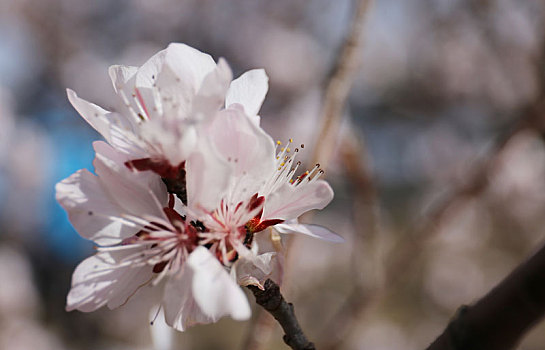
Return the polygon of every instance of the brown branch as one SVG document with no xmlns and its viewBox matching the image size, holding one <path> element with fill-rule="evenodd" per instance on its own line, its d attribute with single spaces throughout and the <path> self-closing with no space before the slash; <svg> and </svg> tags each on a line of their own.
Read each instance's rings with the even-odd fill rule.
<svg viewBox="0 0 545 350">
<path fill-rule="evenodd" d="M 333 318 L 328 327 L 335 329 L 331 336 L 323 339 L 324 349 L 336 349 L 342 344 L 352 330 L 354 322 L 347 322 L 359 318 L 369 309 L 378 303 L 385 294 L 381 293 L 386 290 L 397 290 L 404 282 L 405 278 L 418 262 L 417 258 L 427 243 L 438 231 L 438 226 L 449 209 L 470 198 L 477 196 L 487 188 L 489 179 L 493 177 L 494 171 L 498 165 L 509 141 L 521 132 L 528 130 L 535 130 L 545 141 L 545 128 L 543 116 L 545 115 L 545 98 L 544 98 L 522 112 L 521 118 L 502 135 L 498 138 L 487 160 L 477 166 L 475 171 L 469 180 L 454 190 L 440 202 L 396 243 L 385 264 L 382 284 L 369 289 L 358 283 L 354 287 L 344 303 Z M 363 184 L 370 179 L 364 170 L 355 168 L 345 163 L 348 172 L 352 172 L 351 181 L 355 184 Z M 372 194 L 361 193 L 360 195 L 368 198 Z"/>
<path fill-rule="evenodd" d="M 389 282 L 400 277 L 399 270 L 405 270 L 414 262 L 415 252 L 420 251 L 423 245 L 437 233 L 438 226 L 449 209 L 466 200 L 478 196 L 488 187 L 489 181 L 492 177 L 502 158 L 504 151 L 511 140 L 522 131 L 534 130 L 544 137 L 545 129 L 541 118 L 544 114 L 545 109 L 544 100 L 537 102 L 532 106 L 522 113 L 521 117 L 505 132 L 498 137 L 486 160 L 476 165 L 473 173 L 468 180 L 453 190 L 432 208 L 396 245 L 387 264 L 385 280 Z"/>
<path fill-rule="evenodd" d="M 280 292 L 280 288 L 276 283 L 269 279 L 267 279 L 264 285 L 264 291 L 254 286 L 248 286 L 248 287 L 254 295 L 256 299 L 256 302 L 272 315 L 278 322 L 284 331 L 285 334 L 283 338 L 284 342 L 294 350 L 315 350 L 315 347 L 313 343 L 308 341 L 301 328 L 295 316 L 293 304 L 287 303 Z"/>
<path fill-rule="evenodd" d="M 520 341 L 526 332 L 545 315 L 545 245 L 539 251 L 528 260 L 517 268 L 485 296 L 471 307 L 463 306 L 442 334 L 429 346 L 426 350 L 464 350 L 483 349 L 506 350 L 513 349 Z"/>
<path fill-rule="evenodd" d="M 337 139 L 339 126 L 342 119 L 343 112 L 359 63 L 359 52 L 361 48 L 363 31 L 365 23 L 365 18 L 371 0 L 356 0 L 354 4 L 354 13 L 348 34 L 339 51 L 325 88 L 324 99 L 322 107 L 321 126 L 315 146 L 313 156 L 313 163 L 321 162 L 324 167 L 328 163 L 334 148 Z"/>
<path fill-rule="evenodd" d="M 338 132 L 344 107 L 349 94 L 358 65 L 358 58 L 362 40 L 363 30 L 365 23 L 365 17 L 371 0 L 354 0 L 354 14 L 351 21 L 347 35 L 341 46 L 335 59 L 333 67 L 325 85 L 324 100 L 322 107 L 321 124 L 312 158 L 314 163 L 320 162 L 322 167 L 326 168 L 338 136 Z M 248 338 L 244 343 L 246 350 L 258 350 L 262 348 L 262 342 L 257 340 L 255 332 L 250 332 Z M 267 324 L 267 321 L 258 316 L 256 322 L 260 324 Z M 268 334 L 261 334 L 261 338 L 267 338 L 273 330 L 270 326 Z M 288 240 L 286 251 L 291 246 L 295 237 Z M 289 266 L 291 261 L 288 257 L 286 264 L 286 272 L 290 272 L 287 266 Z M 288 277 L 284 280 L 289 281 Z"/>
<path fill-rule="evenodd" d="M 341 157 L 350 186 L 350 191 L 354 192 L 353 214 L 354 226 L 355 228 L 352 247 L 352 274 L 354 278 L 354 287 L 346 299 L 323 329 L 319 343 L 323 349 L 338 349 L 345 340 L 360 312 L 376 299 L 382 289 L 380 280 L 381 270 L 381 265 L 375 243 L 378 238 L 379 226 L 377 191 L 369 164 L 369 156 L 364 145 L 356 137 L 352 132 L 348 132 L 341 147 Z"/>
<path fill-rule="evenodd" d="M 534 102 L 520 112 L 520 117 L 498 137 L 486 160 L 477 165 L 473 173 L 468 180 L 453 190 L 439 202 L 435 204 L 431 210 L 399 240 L 386 261 L 382 284 L 369 289 L 356 282 L 353 290 L 327 327 L 333 327 L 332 336 L 324 338 L 324 349 L 335 349 L 339 347 L 350 332 L 352 327 L 350 320 L 358 319 L 367 310 L 381 300 L 382 292 L 386 290 L 396 290 L 403 282 L 408 273 L 418 261 L 417 257 L 427 243 L 438 231 L 438 226 L 448 211 L 459 204 L 482 193 L 488 186 L 489 180 L 494 174 L 510 141 L 518 134 L 525 131 L 535 131 L 545 141 L 545 65 L 545 51 L 536 65 L 540 70 L 538 95 Z M 354 186 L 363 187 L 357 195 L 367 205 L 373 201 L 373 184 L 364 163 L 354 167 L 354 158 L 348 153 L 352 152 L 349 147 L 343 146 L 345 153 L 343 158 L 350 181 Z M 363 206 L 361 216 L 370 217 Z M 366 229 L 376 229 L 374 224 Z M 366 186 L 370 192 L 365 193 Z M 339 328 L 340 323 L 345 326 Z M 356 214 L 356 219 L 361 217 Z"/>
</svg>

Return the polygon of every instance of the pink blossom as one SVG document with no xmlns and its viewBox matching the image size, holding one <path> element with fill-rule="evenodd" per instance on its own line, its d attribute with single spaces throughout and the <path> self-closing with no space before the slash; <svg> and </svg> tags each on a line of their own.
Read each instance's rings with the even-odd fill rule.
<svg viewBox="0 0 545 350">
<path fill-rule="evenodd" d="M 184 206 L 180 200 L 168 194 L 159 176 L 150 172 L 139 172 L 131 170 L 125 165 L 127 155 L 116 151 L 110 146 L 100 141 L 95 143 L 96 158 L 94 163 L 97 177 L 86 170 L 79 171 L 57 185 L 57 199 L 67 211 L 71 221 L 81 235 L 99 244 L 98 253 L 82 262 L 75 270 L 72 281 L 72 288 L 67 298 L 67 310 L 93 311 L 105 305 L 114 308 L 121 306 L 140 288 L 148 285 L 155 286 L 164 281 L 164 293 L 162 299 L 166 322 L 177 329 L 182 330 L 193 324 L 215 322 L 222 316 L 229 315 L 236 319 L 247 319 L 250 315 L 249 304 L 244 294 L 234 279 L 211 251 L 203 246 L 201 228 L 184 218 Z"/>
<path fill-rule="evenodd" d="M 194 324 L 214 322 L 226 315 L 238 320 L 250 318 L 250 306 L 240 286 L 255 285 L 263 289 L 263 283 L 272 273 L 276 252 L 259 253 L 254 235 L 272 226 L 280 233 L 300 233 L 338 243 L 343 239 L 322 226 L 297 224 L 297 217 L 310 210 L 323 208 L 333 199 L 333 192 L 328 183 L 319 178 L 323 172 L 318 166 L 295 177 L 299 164 L 294 162 L 299 149 L 290 150 L 291 142 L 280 148 L 260 126 L 259 110 L 268 90 L 268 79 L 263 70 L 252 70 L 231 82 L 231 71 L 223 59 L 216 64 L 210 56 L 182 44 L 172 44 L 166 49 L 156 54 L 141 67 L 112 66 L 110 72 L 116 93 L 124 104 L 119 112 L 110 112 L 83 100 L 69 89 L 68 96 L 75 108 L 107 140 L 95 142 L 95 175 L 84 169 L 57 184 L 57 199 L 67 212 L 70 220 L 80 235 L 99 245 L 97 254 L 84 260 L 75 270 L 67 300 L 67 310 L 93 311 L 105 305 L 111 308 L 121 306 L 142 287 L 164 285 L 161 302 L 167 324 L 181 331 Z"/>
</svg>

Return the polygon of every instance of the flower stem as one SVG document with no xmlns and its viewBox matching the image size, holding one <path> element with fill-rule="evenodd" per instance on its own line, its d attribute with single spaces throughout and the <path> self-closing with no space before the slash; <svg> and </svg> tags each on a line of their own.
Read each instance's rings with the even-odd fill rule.
<svg viewBox="0 0 545 350">
<path fill-rule="evenodd" d="M 284 342 L 294 350 L 316 350 L 314 344 L 307 339 L 302 330 L 295 316 L 293 304 L 286 302 L 280 291 L 279 286 L 268 278 L 264 284 L 264 291 L 254 286 L 247 286 L 254 295 L 257 303 L 273 316 L 278 322 L 282 328 L 285 334 L 283 338 Z"/>
</svg>

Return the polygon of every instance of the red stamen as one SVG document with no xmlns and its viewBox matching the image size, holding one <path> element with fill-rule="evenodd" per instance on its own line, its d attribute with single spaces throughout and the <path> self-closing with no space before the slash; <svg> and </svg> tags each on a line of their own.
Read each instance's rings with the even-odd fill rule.
<svg viewBox="0 0 545 350">
<path fill-rule="evenodd" d="M 171 165 L 167 160 L 161 159 L 143 158 L 139 158 L 141 159 L 136 159 L 125 162 L 125 166 L 130 169 L 133 170 L 143 171 L 150 170 L 158 174 L 163 178 L 176 180 L 180 175 L 182 171 L 185 171 L 185 162 L 181 162 L 179 165 L 175 166 Z"/>
<path fill-rule="evenodd" d="M 164 261 L 159 263 L 155 265 L 154 264 L 153 271 L 154 273 L 158 273 L 162 272 L 168 263 L 168 261 Z"/>
</svg>

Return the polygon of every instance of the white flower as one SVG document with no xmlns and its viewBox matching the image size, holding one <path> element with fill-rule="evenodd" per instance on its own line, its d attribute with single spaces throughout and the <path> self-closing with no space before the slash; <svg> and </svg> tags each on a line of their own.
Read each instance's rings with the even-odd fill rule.
<svg viewBox="0 0 545 350">
<path fill-rule="evenodd" d="M 67 310 L 93 311 L 105 305 L 111 308 L 121 306 L 140 288 L 147 285 L 155 286 L 165 279 L 164 294 L 162 298 L 166 322 L 178 330 L 183 330 L 192 324 L 215 322 L 221 317 L 227 315 L 239 320 L 250 318 L 250 308 L 244 293 L 222 263 L 216 258 L 215 251 L 204 246 L 202 228 L 195 223 L 191 223 L 184 217 L 185 207 L 178 199 L 168 193 L 159 176 L 150 172 L 136 172 L 125 166 L 127 155 L 118 152 L 104 142 L 95 142 L 96 157 L 94 164 L 97 177 L 84 169 L 57 184 L 57 199 L 67 211 L 71 221 L 81 235 L 99 244 L 98 253 L 82 262 L 73 273 L 72 286 L 67 298 Z"/>
<path fill-rule="evenodd" d="M 297 232 L 339 243 L 343 239 L 323 227 L 298 224 L 296 220 L 304 212 L 325 207 L 334 197 L 328 182 L 318 179 L 322 173 L 318 165 L 311 171 L 295 177 L 299 164 L 293 164 L 299 149 L 291 150 L 290 143 L 279 150 L 272 139 L 260 126 L 259 110 L 268 89 L 267 75 L 261 70 L 252 70 L 231 82 L 231 71 L 223 59 L 216 64 L 211 57 L 183 44 L 172 44 L 139 67 L 112 66 L 109 71 L 117 94 L 124 103 L 120 112 L 110 112 L 83 100 L 69 89 L 68 96 L 75 108 L 108 142 L 95 142 L 95 175 L 83 169 L 57 184 L 57 199 L 68 213 L 70 221 L 81 235 L 99 245 L 97 254 L 83 261 L 75 270 L 67 302 L 67 310 L 93 311 L 105 305 L 114 308 L 122 305 L 142 286 L 165 284 L 161 302 L 167 323 L 180 331 L 193 324 L 214 322 L 226 315 L 238 320 L 250 318 L 250 306 L 240 286 L 255 285 L 263 289 L 263 283 L 271 274 L 275 253 L 258 254 L 253 235 L 273 225 L 281 234 Z"/>
<path fill-rule="evenodd" d="M 216 64 L 210 55 L 201 52 L 184 44 L 174 43 L 152 57 L 140 67 L 124 66 L 111 66 L 109 72 L 115 90 L 122 104 L 118 112 L 107 111 L 96 105 L 79 98 L 74 91 L 68 89 L 68 98 L 74 107 L 90 125 L 94 127 L 113 147 L 129 155 L 129 164 L 139 170 L 153 170 L 164 178 L 176 179 L 183 170 L 184 163 L 193 151 L 200 136 L 200 126 L 214 117 L 224 104 L 228 107 L 233 104 L 242 105 L 246 112 L 255 122 L 259 123 L 258 112 L 268 89 L 268 79 L 263 70 L 251 70 L 232 82 L 232 73 L 225 60 L 221 59 Z"/>
<path fill-rule="evenodd" d="M 252 234 L 262 231 L 268 227 L 273 226 L 282 233 L 300 233 L 334 242 L 343 242 L 341 237 L 320 226 L 297 224 L 295 220 L 302 214 L 310 210 L 323 208 L 333 199 L 333 191 L 327 182 L 319 179 L 323 172 L 317 164 L 312 170 L 295 177 L 300 163 L 295 163 L 295 158 L 300 149 L 290 150 L 290 142 L 279 150 L 270 136 L 235 104 L 220 112 L 207 127 L 206 132 L 214 147 L 224 160 L 231 165 L 232 175 L 226 187 L 223 183 L 217 182 L 201 186 L 193 186 L 194 177 L 210 171 L 204 166 L 197 169 L 188 169 L 187 180 L 188 203 L 190 208 L 199 208 L 205 214 L 194 214 L 213 232 L 230 230 L 231 237 L 242 231 Z"/>
</svg>

